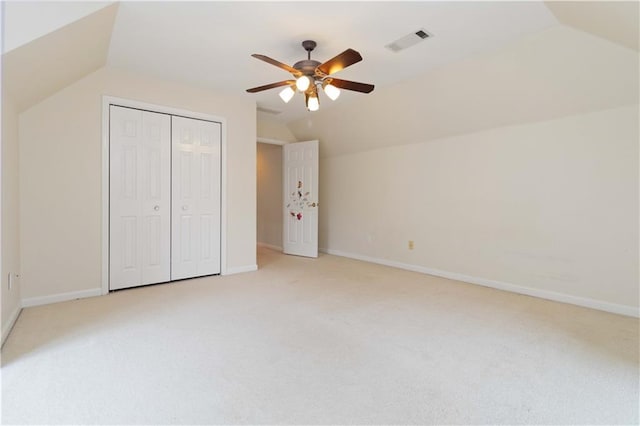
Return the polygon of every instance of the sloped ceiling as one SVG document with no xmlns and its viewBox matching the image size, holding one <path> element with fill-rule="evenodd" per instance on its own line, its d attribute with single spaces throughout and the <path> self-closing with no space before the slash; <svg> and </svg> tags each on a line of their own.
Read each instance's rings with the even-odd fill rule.
<svg viewBox="0 0 640 426">
<path fill-rule="evenodd" d="M 109 45 L 118 5 L 113 4 L 12 50 L 2 55 L 2 87 L 11 95 L 19 112 L 23 111 L 106 64 Z"/>
<path fill-rule="evenodd" d="M 606 39 L 638 51 L 640 39 L 638 20 L 640 15 L 640 1 L 589 1 L 585 2 L 569 1 L 547 1 L 546 5 L 561 23 Z"/>
<path fill-rule="evenodd" d="M 10 1 L 2 1 L 2 23 L 3 27 L 2 48 L 2 53 L 5 53 L 55 31 L 69 24 L 85 17 L 115 2 L 111 1 L 68 1 L 63 3 L 46 1 Z"/>
<path fill-rule="evenodd" d="M 421 142 L 505 126 L 544 121 L 572 115 L 637 104 L 640 90 L 638 56 L 637 52 L 567 26 L 556 26 L 514 42 L 494 52 L 444 66 L 425 74 L 390 87 L 381 88 L 375 97 L 362 101 L 341 104 L 330 110 L 324 110 L 287 124 L 298 140 L 319 139 L 323 142 L 321 152 L 323 157 L 347 154 L 379 148 Z"/>
<path fill-rule="evenodd" d="M 300 99 L 294 98 L 288 105 L 281 102 L 275 89 L 257 94 L 245 94 L 246 88 L 290 78 L 286 72 L 249 56 L 253 53 L 262 53 L 290 65 L 306 56 L 299 43 L 308 37 L 319 42 L 311 57 L 324 61 L 349 47 L 360 51 L 365 60 L 339 73 L 340 78 L 375 83 L 376 89 L 370 96 L 345 91 L 335 103 L 321 96 L 321 111 L 376 96 L 379 91 L 457 62 L 489 54 L 514 42 L 563 23 L 633 49 L 637 49 L 638 2 L 529 2 L 426 2 L 123 2 L 99 9 L 90 15 L 61 27 L 58 21 L 55 31 L 3 54 L 3 89 L 13 94 L 19 110 L 24 110 L 98 68 L 106 66 L 185 83 L 256 100 L 259 107 L 280 112 L 263 116 L 286 123 L 309 115 Z M 384 45 L 420 28 L 426 28 L 434 37 L 399 53 L 389 52 Z M 47 3 L 61 7 L 68 7 L 69 3 Z M 13 22 L 4 31 L 21 26 Z"/>
<path fill-rule="evenodd" d="M 244 91 L 248 88 L 289 79 L 291 75 L 281 69 L 251 57 L 252 53 L 260 53 L 291 65 L 307 56 L 300 43 L 306 39 L 313 39 L 319 44 L 310 57 L 322 61 L 327 60 L 348 48 L 353 48 L 362 54 L 364 60 L 338 73 L 339 78 L 373 83 L 379 88 L 410 78 L 451 62 L 492 50 L 524 35 L 534 33 L 558 23 L 542 2 L 430 2 L 313 2 L 165 2 L 150 4 L 142 2 L 122 3 L 114 30 L 108 62 L 110 66 L 202 86 L 239 95 L 256 101 L 259 107 L 281 112 L 276 117 L 284 122 L 307 115 L 302 96 L 298 95 L 288 104 L 281 102 L 276 89 L 250 95 Z M 383 46 L 422 28 L 434 37 L 397 54 Z M 340 103 L 370 96 L 343 90 Z M 321 110 L 335 104 L 321 94 Z"/>
</svg>

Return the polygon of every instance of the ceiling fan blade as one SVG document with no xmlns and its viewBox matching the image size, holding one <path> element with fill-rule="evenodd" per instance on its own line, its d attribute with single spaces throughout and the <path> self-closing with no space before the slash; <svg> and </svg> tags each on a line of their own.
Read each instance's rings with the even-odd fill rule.
<svg viewBox="0 0 640 426">
<path fill-rule="evenodd" d="M 255 58 L 259 59 L 268 63 L 276 66 L 289 72 L 293 74 L 297 77 L 301 75 L 302 73 L 298 70 L 288 65 L 261 54 L 252 54 L 251 56 Z"/>
<path fill-rule="evenodd" d="M 248 89 L 246 91 L 250 93 L 254 93 L 274 88 L 289 85 L 291 85 L 295 84 L 295 80 L 285 80 L 287 81 L 282 81 L 265 85 Z"/>
<path fill-rule="evenodd" d="M 326 75 L 330 75 L 339 71 L 345 68 L 362 60 L 363 59 L 359 52 L 352 49 L 348 49 L 331 59 L 318 66 L 316 70 Z"/>
<path fill-rule="evenodd" d="M 373 91 L 375 86 L 371 84 L 357 82 L 339 79 L 332 78 L 327 82 L 334 86 L 342 89 L 360 92 L 365 93 L 369 93 Z"/>
</svg>

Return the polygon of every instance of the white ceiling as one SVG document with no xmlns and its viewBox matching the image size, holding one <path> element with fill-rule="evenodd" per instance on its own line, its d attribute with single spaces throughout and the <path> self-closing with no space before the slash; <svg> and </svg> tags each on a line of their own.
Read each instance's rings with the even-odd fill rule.
<svg viewBox="0 0 640 426">
<path fill-rule="evenodd" d="M 335 103 L 321 95 L 321 111 L 359 99 L 373 99 L 385 87 L 441 69 L 444 65 L 477 58 L 516 44 L 518 40 L 552 27 L 567 25 L 637 51 L 639 27 L 638 2 L 475 1 L 345 2 L 341 1 L 253 2 L 238 1 L 158 2 L 137 1 L 119 2 L 38 2 L 2 1 L 3 87 L 8 88 L 21 111 L 44 99 L 81 77 L 106 65 L 240 96 L 256 101 L 259 107 L 282 112 L 278 114 L 260 113 L 262 117 L 287 122 L 314 114 L 306 111 L 300 94 L 287 105 L 280 100 L 277 88 L 257 94 L 245 93 L 248 88 L 288 79 L 288 72 L 251 57 L 251 53 L 260 53 L 290 65 L 307 57 L 300 43 L 307 38 L 319 42 L 311 57 L 324 62 L 348 48 L 358 50 L 365 60 L 337 73 L 339 78 L 376 84 L 376 90 L 368 95 L 344 91 Z M 389 52 L 384 46 L 423 27 L 434 36 L 400 53 Z"/>
<path fill-rule="evenodd" d="M 559 23 L 542 1 L 523 2 L 156 2 L 120 2 L 112 35 L 107 65 L 236 94 L 256 101 L 259 107 L 282 112 L 271 116 L 285 122 L 308 115 L 300 95 L 285 105 L 278 96 L 278 88 L 255 94 L 245 93 L 247 88 L 289 79 L 290 73 L 251 57 L 252 53 L 260 53 L 290 65 L 307 56 L 300 44 L 305 39 L 314 39 L 319 45 L 312 54 L 313 60 L 326 61 L 349 47 L 359 51 L 365 60 L 336 74 L 340 78 L 375 84 L 377 88 L 411 78 L 448 63 L 496 49 L 523 36 Z M 397 54 L 387 50 L 384 46 L 423 27 L 434 36 Z M 344 103 L 355 98 L 370 95 L 344 91 L 336 103 Z M 321 108 L 328 108 L 332 102 L 321 94 Z"/>
<path fill-rule="evenodd" d="M 104 7 L 104 2 L 99 10 L 92 10 L 81 19 L 71 16 L 65 18 L 74 20 L 73 24 L 68 24 L 58 14 L 54 19 L 47 21 L 48 25 L 43 25 L 38 21 L 25 20 L 35 25 L 13 25 L 21 30 L 13 33 L 12 37 L 7 37 L 5 47 L 12 46 L 10 50 L 2 54 L 2 82 L 4 91 L 11 94 L 18 110 L 23 111 L 105 65 L 110 42 L 110 38 L 117 11 L 117 5 Z M 13 11 L 23 13 L 24 17 L 31 16 L 30 11 L 36 12 L 36 8 L 23 7 L 31 3 L 21 3 Z M 79 12 L 75 3 L 68 3 L 74 6 L 70 11 L 75 14 Z M 53 8 L 46 4 L 44 12 L 52 12 Z"/>
<path fill-rule="evenodd" d="M 604 38 L 637 51 L 640 46 L 640 30 L 639 26 L 640 12 L 640 1 L 629 1 L 545 1 L 547 6 L 561 23 Z"/>
<path fill-rule="evenodd" d="M 83 18 L 107 6 L 114 2 L 108 1 L 88 1 L 66 2 L 62 4 L 58 2 L 28 1 L 3 1 L 3 22 L 2 53 L 5 53 L 61 28 L 72 22 Z"/>
</svg>

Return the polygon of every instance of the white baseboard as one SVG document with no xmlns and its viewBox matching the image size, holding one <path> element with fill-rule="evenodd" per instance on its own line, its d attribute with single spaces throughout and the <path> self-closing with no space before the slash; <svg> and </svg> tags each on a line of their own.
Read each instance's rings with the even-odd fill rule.
<svg viewBox="0 0 640 426">
<path fill-rule="evenodd" d="M 10 333 L 22 309 L 20 306 L 17 306 L 10 316 L 7 322 L 2 324 L 1 341 L 0 345 L 4 344 L 6 339 Z"/>
<path fill-rule="evenodd" d="M 258 268 L 257 264 L 253 264 L 255 265 L 247 265 L 239 267 L 228 268 L 224 275 L 231 275 L 241 273 L 249 272 L 253 272 L 258 270 Z"/>
<path fill-rule="evenodd" d="M 42 305 L 61 302 L 83 298 L 99 296 L 103 294 L 101 288 L 97 288 L 93 289 L 63 293 L 47 296 L 22 299 L 22 307 L 29 307 Z"/>
<path fill-rule="evenodd" d="M 257 241 L 257 246 L 266 248 L 281 252 L 283 251 L 283 249 L 282 247 L 266 243 L 258 242 Z"/>
<path fill-rule="evenodd" d="M 532 296 L 540 298 L 594 309 L 637 318 L 640 317 L 640 308 L 603 301 L 570 295 L 546 290 L 522 286 L 515 284 L 503 282 L 482 278 L 446 271 L 384 259 L 374 258 L 368 256 L 340 251 L 331 249 L 320 249 L 320 251 L 329 254 L 383 265 L 450 279 L 520 294 Z"/>
<path fill-rule="evenodd" d="M 94 289 L 63 293 L 47 296 L 22 299 L 22 306 L 23 308 L 61 302 L 78 299 L 105 295 L 104 294 L 101 287 Z M 257 263 L 253 265 L 249 265 L 227 269 L 227 271 L 222 275 L 230 275 L 240 273 L 258 271 Z"/>
</svg>

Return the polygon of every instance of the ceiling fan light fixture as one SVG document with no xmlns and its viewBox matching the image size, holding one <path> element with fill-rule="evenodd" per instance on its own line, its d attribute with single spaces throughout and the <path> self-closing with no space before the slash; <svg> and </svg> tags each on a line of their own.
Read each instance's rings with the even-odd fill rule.
<svg viewBox="0 0 640 426">
<path fill-rule="evenodd" d="M 287 104 L 299 91 L 304 97 L 306 108 L 310 111 L 317 111 L 319 107 L 319 97 L 318 92 L 321 88 L 331 100 L 337 100 L 342 90 L 346 90 L 364 93 L 369 93 L 374 90 L 374 85 L 360 82 L 338 79 L 331 75 L 361 61 L 362 57 L 360 53 L 350 48 L 322 63 L 311 58 L 311 52 L 316 48 L 316 41 L 306 40 L 301 43 L 307 53 L 307 59 L 299 61 L 291 66 L 261 54 L 252 54 L 251 56 L 289 72 L 294 78 L 247 89 L 247 93 L 257 93 L 262 91 L 279 87 L 285 87 L 279 94 L 283 101 Z M 427 36 L 426 32 L 415 32 L 417 37 Z"/>
<path fill-rule="evenodd" d="M 295 94 L 295 90 L 290 86 L 288 86 L 280 92 L 279 95 L 284 102 L 287 103 L 292 99 Z"/>
<path fill-rule="evenodd" d="M 308 89 L 311 83 L 310 77 L 303 75 L 296 80 L 296 86 L 299 91 L 304 92 Z"/>
<path fill-rule="evenodd" d="M 319 101 L 317 95 L 310 95 L 307 101 L 307 107 L 309 111 L 317 111 L 319 108 Z"/>
<path fill-rule="evenodd" d="M 329 83 L 328 83 L 323 86 L 323 87 L 325 94 L 333 101 L 334 101 L 339 97 L 341 92 L 338 88 L 334 86 Z"/>
</svg>

